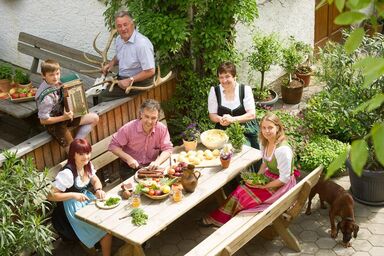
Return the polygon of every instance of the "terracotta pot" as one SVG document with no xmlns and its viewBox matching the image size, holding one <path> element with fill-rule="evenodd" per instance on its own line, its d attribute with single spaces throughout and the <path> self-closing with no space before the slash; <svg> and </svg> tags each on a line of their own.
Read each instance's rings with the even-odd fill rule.
<svg viewBox="0 0 384 256">
<path fill-rule="evenodd" d="M 185 151 L 196 150 L 197 146 L 197 140 L 193 141 L 187 141 L 183 140 L 183 144 L 185 149 Z"/>
<path fill-rule="evenodd" d="M 296 83 L 298 81 L 303 85 L 296 87 L 287 86 L 283 84 L 281 86 L 282 99 L 284 103 L 291 104 L 296 104 L 300 103 L 302 96 L 304 86 L 303 83 L 302 79 L 294 79 Z"/>
<path fill-rule="evenodd" d="M 231 160 L 230 158 L 226 159 L 224 159 L 220 158 L 222 168 L 223 167 L 224 168 L 228 168 Z"/>
<path fill-rule="evenodd" d="M 310 84 L 311 74 L 312 73 L 307 73 L 303 74 L 299 73 L 295 73 L 298 78 L 302 79 L 304 83 L 304 87 L 306 87 Z"/>
<path fill-rule="evenodd" d="M 0 92 L 8 92 L 11 88 L 11 84 L 9 80 L 5 79 L 0 79 Z"/>
</svg>

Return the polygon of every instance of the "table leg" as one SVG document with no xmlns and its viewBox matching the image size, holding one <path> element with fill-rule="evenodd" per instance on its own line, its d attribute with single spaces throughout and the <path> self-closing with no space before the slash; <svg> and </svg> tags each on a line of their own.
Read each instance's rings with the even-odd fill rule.
<svg viewBox="0 0 384 256">
<path fill-rule="evenodd" d="M 118 251 L 116 252 L 115 256 L 128 256 L 132 255 L 137 256 L 145 256 L 144 250 L 143 249 L 141 245 L 134 245 L 127 243 L 124 244 L 124 245 L 120 247 Z"/>
</svg>

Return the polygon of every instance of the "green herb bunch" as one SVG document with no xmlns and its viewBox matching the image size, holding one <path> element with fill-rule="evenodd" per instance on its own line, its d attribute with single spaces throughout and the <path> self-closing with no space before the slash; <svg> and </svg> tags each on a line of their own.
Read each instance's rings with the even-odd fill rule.
<svg viewBox="0 0 384 256">
<path fill-rule="evenodd" d="M 121 198 L 115 197 L 111 197 L 107 199 L 105 203 L 106 206 L 111 206 L 116 204 L 119 203 L 120 199 Z"/>
<path fill-rule="evenodd" d="M 242 146 L 246 141 L 245 134 L 244 136 L 245 129 L 239 122 L 235 122 L 231 124 L 225 131 L 229 138 L 229 140 L 233 147 L 237 152 L 241 151 L 242 147 Z"/>
<path fill-rule="evenodd" d="M 242 172 L 241 174 L 241 178 L 245 181 L 246 181 L 252 185 L 264 185 L 268 183 L 269 181 L 269 180 L 264 174 L 260 174 L 253 172 Z"/>
<path fill-rule="evenodd" d="M 30 81 L 29 75 L 27 73 L 20 69 L 15 69 L 14 75 L 13 78 L 14 83 L 21 84 L 28 84 Z"/>
<path fill-rule="evenodd" d="M 144 211 L 144 210 L 140 208 L 136 208 L 132 210 L 130 214 L 132 218 L 132 224 L 139 226 L 147 224 L 148 216 Z"/>
</svg>

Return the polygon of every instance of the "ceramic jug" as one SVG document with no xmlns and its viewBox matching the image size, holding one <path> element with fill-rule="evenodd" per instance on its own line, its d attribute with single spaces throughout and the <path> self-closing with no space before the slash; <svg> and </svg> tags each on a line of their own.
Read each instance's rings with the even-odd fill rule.
<svg viewBox="0 0 384 256">
<path fill-rule="evenodd" d="M 180 181 L 183 186 L 183 187 L 186 192 L 190 193 L 194 192 L 195 189 L 197 185 L 198 180 L 201 174 L 199 171 L 196 171 L 194 170 L 195 166 L 190 164 L 185 168 L 183 168 L 183 173 L 181 177 L 181 181 Z"/>
</svg>

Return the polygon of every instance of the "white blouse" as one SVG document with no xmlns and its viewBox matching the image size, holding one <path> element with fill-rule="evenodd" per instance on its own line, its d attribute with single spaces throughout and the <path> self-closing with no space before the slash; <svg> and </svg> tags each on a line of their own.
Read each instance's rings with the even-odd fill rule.
<svg viewBox="0 0 384 256">
<path fill-rule="evenodd" d="M 240 84 L 236 83 L 235 88 L 235 96 L 233 101 L 229 101 L 225 99 L 224 94 L 224 90 L 223 85 L 219 84 L 221 95 L 221 105 L 228 108 L 232 110 L 236 109 L 240 104 L 239 93 L 239 85 Z M 244 97 L 243 101 L 244 107 L 246 111 L 254 110 L 255 108 L 255 103 L 251 87 L 246 85 L 245 84 L 244 93 Z M 217 114 L 218 110 L 218 104 L 214 87 L 211 87 L 208 98 L 208 109 L 209 113 L 213 114 Z"/>
<path fill-rule="evenodd" d="M 57 188 L 59 190 L 63 192 L 67 189 L 73 186 L 74 182 L 74 177 L 72 172 L 70 169 L 66 168 L 59 172 L 56 177 L 54 183 L 53 181 L 53 186 Z M 96 173 L 96 171 L 93 165 L 91 163 L 91 174 L 89 178 L 89 181 L 85 182 L 81 180 L 80 176 L 77 176 L 75 182 L 76 182 L 76 186 L 80 188 L 86 186 L 88 183 Z"/>
<path fill-rule="evenodd" d="M 260 145 L 260 149 L 263 155 L 263 159 L 267 161 L 271 161 L 273 157 L 273 155 L 275 155 L 277 163 L 277 167 L 279 171 L 279 180 L 284 183 L 286 183 L 289 181 L 291 174 L 292 161 L 293 157 L 293 152 L 290 146 L 286 145 L 283 145 L 275 149 L 269 157 L 266 154 L 262 145 Z"/>
</svg>

